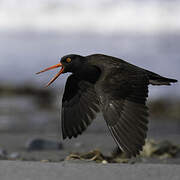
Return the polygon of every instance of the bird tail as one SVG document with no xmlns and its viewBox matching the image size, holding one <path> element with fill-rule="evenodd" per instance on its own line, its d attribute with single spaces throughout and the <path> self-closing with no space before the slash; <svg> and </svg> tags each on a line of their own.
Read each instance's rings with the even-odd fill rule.
<svg viewBox="0 0 180 180">
<path fill-rule="evenodd" d="M 171 83 L 174 83 L 179 82 L 175 79 L 167 78 L 159 75 L 155 73 L 148 71 L 147 70 L 149 78 L 149 83 L 153 85 L 171 85 Z"/>
</svg>

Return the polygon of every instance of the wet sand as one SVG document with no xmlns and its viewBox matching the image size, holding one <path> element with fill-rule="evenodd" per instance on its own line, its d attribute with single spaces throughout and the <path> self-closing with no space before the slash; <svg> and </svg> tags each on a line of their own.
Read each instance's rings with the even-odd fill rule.
<svg viewBox="0 0 180 180">
<path fill-rule="evenodd" d="M 108 179 L 115 180 L 119 179 L 124 180 L 135 180 L 142 179 L 151 180 L 155 179 L 162 180 L 179 180 L 180 172 L 179 173 L 180 165 L 145 164 L 147 165 L 141 164 L 130 165 L 128 164 L 109 164 L 105 165 L 101 164 L 89 163 L 84 164 L 77 162 L 76 163 L 72 162 L 51 163 L 35 162 L 8 161 L 0 161 L 0 174 L 1 180 L 7 180 L 11 179 L 16 180 L 26 180 L 24 179 L 33 180 L 50 180 L 48 179 L 54 180 L 59 179 L 68 180 L 75 179 L 82 180 L 86 179 L 87 180 L 97 179 L 101 180 Z"/>
<path fill-rule="evenodd" d="M 109 156 L 112 152 L 116 145 L 107 128 L 104 120 L 99 116 L 88 128 L 83 134 L 74 139 L 62 141 L 60 128 L 59 127 L 60 122 L 59 117 L 59 109 L 46 109 L 37 108 L 31 98 L 21 99 L 16 100 L 11 98 L 8 103 L 4 103 L 8 99 L 2 99 L 0 104 L 1 110 L 0 139 L 0 149 L 6 150 L 8 155 L 12 153 L 18 153 L 18 158 L 0 158 L 0 179 L 5 180 L 12 179 L 16 180 L 27 179 L 39 180 L 54 179 L 98 179 L 124 179 L 160 179 L 164 180 L 169 179 L 173 180 L 178 179 L 179 180 L 180 156 L 176 158 L 167 158 L 163 159 L 157 158 L 138 158 L 126 164 L 117 163 L 119 164 L 110 163 L 106 164 L 98 163 L 82 160 L 77 160 L 65 161 L 65 158 L 71 153 L 77 152 L 82 153 L 91 151 L 98 148 L 103 154 Z M 158 141 L 168 140 L 173 143 L 180 144 L 180 122 L 178 118 L 170 120 L 165 118 L 150 118 L 149 123 L 148 138 Z M 55 141 L 63 143 L 63 148 L 58 150 L 27 151 L 26 146 L 29 140 L 38 138 Z"/>
<path fill-rule="evenodd" d="M 97 122 L 92 125 L 89 129 L 76 139 L 67 140 L 63 141 L 58 133 L 59 132 L 47 132 L 41 133 L 43 132 L 25 133 L 0 133 L 0 147 L 6 150 L 8 154 L 16 152 L 20 154 L 18 159 L 25 161 L 41 161 L 60 162 L 64 160 L 70 153 L 86 153 L 95 149 L 99 150 L 105 155 L 110 156 L 112 152 L 116 145 L 114 141 L 108 131 L 106 125 L 102 122 Z M 26 146 L 28 141 L 32 139 L 36 139 L 38 138 L 45 139 L 63 143 L 63 148 L 58 150 L 45 150 L 27 151 Z M 167 134 L 163 131 L 158 134 L 153 124 L 150 124 L 150 130 L 149 128 L 148 138 L 152 138 L 158 141 L 168 140 L 176 144 L 180 144 L 180 136 L 176 133 L 171 132 L 174 128 L 171 129 L 169 125 L 169 134 Z M 138 159 L 135 163 L 155 163 L 168 164 L 166 163 L 175 164 L 180 164 L 180 155 L 176 158 L 167 158 L 163 159 L 157 158 L 143 158 L 139 161 Z M 158 131 L 158 128 L 157 122 L 156 127 Z M 164 123 L 164 129 L 166 126 Z"/>
</svg>

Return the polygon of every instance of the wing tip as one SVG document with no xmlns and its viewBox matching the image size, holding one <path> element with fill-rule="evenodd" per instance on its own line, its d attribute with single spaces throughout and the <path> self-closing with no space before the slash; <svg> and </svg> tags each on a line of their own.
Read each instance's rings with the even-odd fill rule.
<svg viewBox="0 0 180 180">
<path fill-rule="evenodd" d="M 64 141 L 67 137 L 67 135 L 63 132 L 62 133 L 62 137 Z"/>
</svg>

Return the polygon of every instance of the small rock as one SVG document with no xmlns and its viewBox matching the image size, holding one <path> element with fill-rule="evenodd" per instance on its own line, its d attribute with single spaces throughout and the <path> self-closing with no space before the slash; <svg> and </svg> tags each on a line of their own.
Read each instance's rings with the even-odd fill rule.
<svg viewBox="0 0 180 180">
<path fill-rule="evenodd" d="M 0 159 L 6 159 L 7 155 L 7 151 L 3 149 L 0 149 Z"/>
<path fill-rule="evenodd" d="M 20 158 L 20 154 L 18 152 L 15 152 L 11 153 L 9 156 L 8 154 L 8 159 L 15 160 L 19 158 Z"/>
<path fill-rule="evenodd" d="M 43 139 L 33 139 L 29 141 L 28 141 L 26 145 L 26 149 L 30 151 L 37 150 L 59 150 L 63 148 L 62 143 L 57 142 Z"/>
<path fill-rule="evenodd" d="M 103 159 L 102 164 L 107 164 L 109 162 L 105 160 L 104 161 Z"/>
</svg>

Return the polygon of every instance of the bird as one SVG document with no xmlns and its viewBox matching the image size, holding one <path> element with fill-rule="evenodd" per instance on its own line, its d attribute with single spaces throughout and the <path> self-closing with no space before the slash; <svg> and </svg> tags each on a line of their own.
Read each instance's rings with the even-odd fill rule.
<svg viewBox="0 0 180 180">
<path fill-rule="evenodd" d="M 175 79 L 167 78 L 150 71 L 134 65 L 116 57 L 102 54 L 94 54 L 86 56 L 83 56 L 75 54 L 69 54 L 61 58 L 59 63 L 43 70 L 37 73 L 38 74 L 56 68 L 61 68 L 59 72 L 53 77 L 47 85 L 48 86 L 52 83 L 62 74 L 69 72 L 72 74 L 67 79 L 63 96 L 62 101 L 61 121 L 62 135 L 63 139 L 75 137 L 74 138 L 83 133 L 96 117 L 99 112 L 101 112 L 109 130 L 118 147 L 130 157 L 137 157 L 143 149 L 147 135 L 148 127 L 148 119 L 149 113 L 146 103 L 148 95 L 148 85 L 170 85 L 178 81 Z"/>
</svg>

